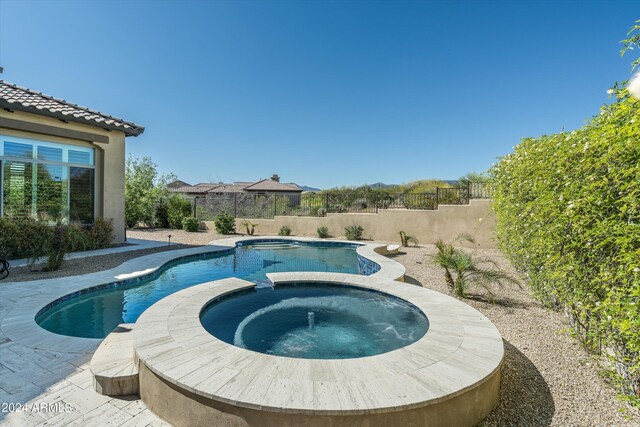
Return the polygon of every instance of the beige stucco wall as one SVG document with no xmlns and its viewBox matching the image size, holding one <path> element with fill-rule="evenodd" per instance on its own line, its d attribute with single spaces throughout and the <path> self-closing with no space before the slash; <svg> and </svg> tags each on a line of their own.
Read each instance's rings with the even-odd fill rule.
<svg viewBox="0 0 640 427">
<path fill-rule="evenodd" d="M 39 115 L 17 111 L 11 113 L 0 109 L 0 117 L 90 133 L 109 137 L 109 143 L 92 143 L 38 133 L 14 130 L 0 127 L 0 133 L 11 136 L 95 148 L 96 168 L 96 216 L 112 221 L 114 228 L 114 243 L 122 243 L 124 239 L 124 178 L 125 156 L 125 133 L 116 131 L 108 131 L 94 126 L 71 122 L 66 124 L 57 119 Z"/>
<path fill-rule="evenodd" d="M 471 200 L 469 205 L 442 205 L 436 210 L 380 210 L 378 214 L 365 214 L 351 213 L 329 214 L 325 217 L 305 217 L 279 216 L 272 219 L 249 219 L 257 225 L 255 234 L 275 235 L 284 224 L 291 227 L 293 235 L 316 236 L 318 226 L 327 226 L 332 237 L 340 237 L 344 235 L 344 227 L 351 225 L 361 225 L 364 229 L 364 238 L 380 241 L 399 241 L 399 230 L 415 237 L 422 243 L 434 243 L 437 239 L 452 240 L 462 233 L 473 235 L 478 247 L 487 248 L 496 248 L 496 243 L 494 239 L 495 218 L 491 210 L 490 200 Z M 245 220 L 240 218 L 235 220 L 238 233 L 245 233 L 245 228 L 241 223 Z M 213 228 L 213 224 L 207 223 L 208 228 Z"/>
<path fill-rule="evenodd" d="M 140 363 L 140 396 L 150 410 L 164 420 L 177 427 L 201 427 L 214 426 L 237 427 L 255 426 L 268 427 L 371 427 L 406 426 L 439 427 L 443 426 L 458 427 L 474 426 L 488 415 L 498 402 L 499 396 L 501 373 L 500 369 L 496 369 L 491 375 L 460 394 L 416 408 L 371 414 L 353 415 L 328 415 L 300 414 L 251 409 L 212 400 L 179 388 L 163 379 L 147 368 L 144 363 Z"/>
</svg>

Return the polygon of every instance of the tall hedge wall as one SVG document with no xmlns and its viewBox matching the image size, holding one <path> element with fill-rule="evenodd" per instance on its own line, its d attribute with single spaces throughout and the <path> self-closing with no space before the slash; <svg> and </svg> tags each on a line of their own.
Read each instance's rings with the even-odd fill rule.
<svg viewBox="0 0 640 427">
<path fill-rule="evenodd" d="M 525 272 L 535 293 L 549 304 L 566 308 L 580 335 L 590 348 L 610 356 L 618 372 L 613 376 L 638 405 L 640 394 L 640 102 L 621 90 L 615 103 L 606 106 L 582 128 L 575 131 L 525 139 L 493 167 L 491 174 L 494 180 L 493 207 L 496 213 L 499 244 L 515 266 Z"/>
</svg>

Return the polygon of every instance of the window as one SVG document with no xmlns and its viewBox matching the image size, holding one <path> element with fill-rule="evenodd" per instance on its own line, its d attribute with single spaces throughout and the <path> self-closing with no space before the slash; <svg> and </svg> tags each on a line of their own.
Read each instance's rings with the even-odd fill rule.
<svg viewBox="0 0 640 427">
<path fill-rule="evenodd" d="M 92 222 L 94 218 L 94 169 L 78 167 L 70 167 L 70 220 L 83 223 Z"/>
<path fill-rule="evenodd" d="M 19 218 L 33 217 L 52 222 L 59 220 L 87 223 L 94 221 L 95 182 L 94 149 L 88 148 L 9 137 L 0 135 L 0 176 L 1 180 L 0 191 L 0 213 L 4 216 Z"/>
<path fill-rule="evenodd" d="M 3 186 L 2 184 L 4 208 L 3 211 L 11 214 L 12 216 L 20 218 L 28 217 L 32 215 L 32 163 L 9 161 L 3 161 Z"/>
</svg>

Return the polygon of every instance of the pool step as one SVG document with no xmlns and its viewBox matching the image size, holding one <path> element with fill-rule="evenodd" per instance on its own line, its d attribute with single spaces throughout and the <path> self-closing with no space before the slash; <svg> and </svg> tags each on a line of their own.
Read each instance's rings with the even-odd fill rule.
<svg viewBox="0 0 640 427">
<path fill-rule="evenodd" d="M 108 335 L 100 345 L 94 354 L 89 367 L 94 377 L 94 389 L 101 394 L 111 396 L 118 396 L 138 394 L 139 388 L 138 366 L 134 361 L 133 338 L 133 324 L 121 324 Z"/>
</svg>

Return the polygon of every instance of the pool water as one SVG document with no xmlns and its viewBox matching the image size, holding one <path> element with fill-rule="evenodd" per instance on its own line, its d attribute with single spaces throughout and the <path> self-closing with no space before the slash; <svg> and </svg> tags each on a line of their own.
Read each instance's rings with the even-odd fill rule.
<svg viewBox="0 0 640 427">
<path fill-rule="evenodd" d="M 273 272 L 319 271 L 359 274 L 358 259 L 356 252 L 357 245 L 315 242 L 311 243 L 301 243 L 266 242 L 264 243 L 246 244 L 229 251 L 218 253 L 193 261 L 184 261 L 163 270 L 144 280 L 132 284 L 113 286 L 72 297 L 54 305 L 37 316 L 36 321 L 40 326 L 52 332 L 63 335 L 91 338 L 105 338 L 119 323 L 133 323 L 150 306 L 161 299 L 179 290 L 205 282 L 231 277 L 236 277 L 262 284 L 268 282 L 266 274 Z"/>
<path fill-rule="evenodd" d="M 240 292 L 214 302 L 203 310 L 200 322 L 209 333 L 226 342 L 242 348 L 272 355 L 301 358 L 320 359 L 338 359 L 364 357 L 384 353 L 409 345 L 424 336 L 428 328 L 428 318 L 415 306 L 396 297 L 378 292 L 353 287 L 324 284 L 304 284 L 296 286 L 279 285 L 272 289 L 254 289 Z"/>
</svg>

